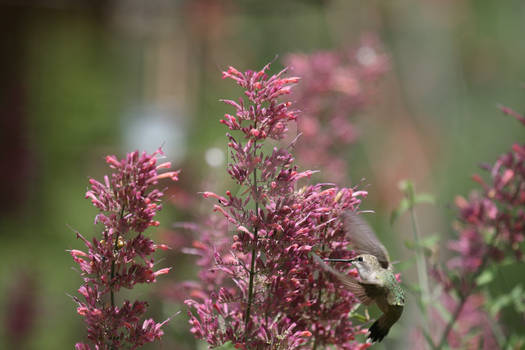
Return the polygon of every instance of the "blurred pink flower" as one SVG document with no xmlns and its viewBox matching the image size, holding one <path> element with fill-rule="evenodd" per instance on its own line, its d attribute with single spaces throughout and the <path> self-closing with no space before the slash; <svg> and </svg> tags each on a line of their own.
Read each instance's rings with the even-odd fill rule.
<svg viewBox="0 0 525 350">
<path fill-rule="evenodd" d="M 359 133 L 350 119 L 358 113 L 369 104 L 374 94 L 374 88 L 376 83 L 389 69 L 388 57 L 382 53 L 376 39 L 370 36 L 364 38 L 357 48 L 341 52 L 327 51 L 317 52 L 309 55 L 303 54 L 291 54 L 285 57 L 285 63 L 292 68 L 295 74 L 301 76 L 302 83 L 294 91 L 292 98 L 296 100 L 296 104 L 302 111 L 301 117 L 298 121 L 298 129 L 302 134 L 296 148 L 297 156 L 300 163 L 316 169 L 323 169 L 323 178 L 336 182 L 347 180 L 347 163 L 345 159 L 349 145 L 355 142 Z"/>
<path fill-rule="evenodd" d="M 31 338 L 38 315 L 39 317 L 41 307 L 38 295 L 39 289 L 38 282 L 34 273 L 30 273 L 26 271 L 14 270 L 10 279 L 13 283 L 8 289 L 6 293 L 4 312 L 4 325 L 5 345 L 13 349 L 25 349 Z"/>
</svg>

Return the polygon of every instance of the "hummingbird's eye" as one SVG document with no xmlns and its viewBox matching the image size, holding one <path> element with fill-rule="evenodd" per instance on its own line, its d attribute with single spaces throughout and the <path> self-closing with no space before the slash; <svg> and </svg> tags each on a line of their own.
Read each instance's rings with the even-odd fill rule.
<svg viewBox="0 0 525 350">
<path fill-rule="evenodd" d="M 358 256 L 357 261 L 362 262 L 363 261 L 363 257 L 359 257 Z"/>
</svg>

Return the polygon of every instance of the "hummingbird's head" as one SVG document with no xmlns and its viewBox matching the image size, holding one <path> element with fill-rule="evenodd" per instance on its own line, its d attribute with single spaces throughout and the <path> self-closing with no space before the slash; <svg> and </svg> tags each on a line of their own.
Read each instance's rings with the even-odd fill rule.
<svg viewBox="0 0 525 350">
<path fill-rule="evenodd" d="M 373 255 L 367 254 L 361 254 L 356 257 L 350 261 L 357 269 L 361 278 L 366 280 L 370 276 L 375 272 L 383 269 L 377 258 Z"/>
</svg>

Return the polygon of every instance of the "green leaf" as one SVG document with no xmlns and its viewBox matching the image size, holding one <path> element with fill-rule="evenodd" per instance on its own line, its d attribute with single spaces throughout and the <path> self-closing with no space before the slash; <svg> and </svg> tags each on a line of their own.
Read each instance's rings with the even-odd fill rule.
<svg viewBox="0 0 525 350">
<path fill-rule="evenodd" d="M 516 285 L 511 292 L 511 296 L 513 300 L 514 306 L 517 312 L 521 313 L 525 312 L 525 295 L 524 293 L 521 285 Z"/>
<path fill-rule="evenodd" d="M 419 284 L 415 283 L 410 283 L 412 284 L 409 284 L 410 289 L 415 293 L 417 294 L 421 293 L 421 286 Z"/>
<path fill-rule="evenodd" d="M 437 244 L 440 240 L 441 239 L 439 235 L 437 234 L 433 234 L 422 238 L 420 242 L 420 248 L 424 248 L 428 251 L 432 252 L 432 250 Z M 406 240 L 405 239 L 404 244 L 407 249 L 414 250 L 417 246 L 415 242 L 411 240 Z"/>
<path fill-rule="evenodd" d="M 435 202 L 435 198 L 432 194 L 426 193 L 420 193 L 422 194 L 417 194 L 414 201 L 416 204 L 423 203 L 427 203 L 434 204 Z"/>
<path fill-rule="evenodd" d="M 398 218 L 401 215 L 405 212 L 410 208 L 410 204 L 408 199 L 407 198 L 403 198 L 400 202 L 398 208 L 392 211 L 390 219 L 390 224 L 393 224 Z"/>
<path fill-rule="evenodd" d="M 476 279 L 476 283 L 481 286 L 489 283 L 493 280 L 494 276 L 494 275 L 493 271 L 489 270 L 484 270 Z"/>
<path fill-rule="evenodd" d="M 422 238 L 420 242 L 421 247 L 425 248 L 430 249 L 434 248 L 436 245 L 441 239 L 440 235 L 438 234 L 431 234 L 433 235 L 429 235 Z"/>
<path fill-rule="evenodd" d="M 438 312 L 441 317 L 448 323 L 452 318 L 451 312 L 444 307 L 441 302 L 437 302 L 432 305 Z"/>
<path fill-rule="evenodd" d="M 234 344 L 230 341 L 228 341 L 228 342 L 218 347 L 217 347 L 213 349 L 224 350 L 233 350 L 235 349 Z"/>
<path fill-rule="evenodd" d="M 368 320 L 366 316 L 358 313 L 352 313 L 350 317 L 355 319 L 363 323 L 366 323 Z"/>
<path fill-rule="evenodd" d="M 511 304 L 512 300 L 510 296 L 511 295 L 506 294 L 502 295 L 501 295 L 494 299 L 494 301 L 492 302 L 489 310 L 491 315 L 494 316 L 500 312 L 500 310 L 507 306 Z"/>
<path fill-rule="evenodd" d="M 422 332 L 424 337 L 427 342 L 428 345 L 433 349 L 437 348 L 436 347 L 436 344 L 435 346 L 434 342 L 428 332 L 424 329 L 422 329 Z"/>
<path fill-rule="evenodd" d="M 400 182 L 398 186 L 401 191 L 403 192 L 409 203 L 409 207 L 413 207 L 414 203 L 415 191 L 414 184 L 409 180 L 404 180 Z"/>
</svg>

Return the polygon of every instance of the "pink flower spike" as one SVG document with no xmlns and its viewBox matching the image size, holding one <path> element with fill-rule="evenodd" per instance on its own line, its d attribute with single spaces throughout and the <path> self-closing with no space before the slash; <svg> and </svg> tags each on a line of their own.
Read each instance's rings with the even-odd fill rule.
<svg viewBox="0 0 525 350">
<path fill-rule="evenodd" d="M 525 116 L 522 115 L 510 108 L 505 106 L 498 106 L 501 111 L 505 114 L 509 115 L 515 118 L 522 123 L 525 124 Z"/>
<path fill-rule="evenodd" d="M 172 248 L 165 244 L 155 244 L 154 247 L 154 249 L 169 250 L 173 249 Z"/>
<path fill-rule="evenodd" d="M 162 147 L 159 147 L 151 156 L 153 157 L 157 155 L 161 155 L 162 157 L 164 154 L 164 150 L 163 152 Z"/>
<path fill-rule="evenodd" d="M 163 275 L 169 273 L 170 269 L 171 271 L 171 266 L 170 268 L 164 268 L 159 270 L 154 273 L 154 277 L 155 276 Z"/>
<path fill-rule="evenodd" d="M 158 165 L 157 165 L 156 169 L 158 170 L 163 169 L 168 169 L 172 167 L 171 162 L 166 162 L 162 163 Z"/>
<path fill-rule="evenodd" d="M 84 252 L 79 250 L 73 249 L 72 250 L 68 250 L 72 256 L 82 256 L 86 257 L 89 255 Z"/>
<path fill-rule="evenodd" d="M 217 199 L 212 210 L 223 215 L 214 215 L 208 226 L 198 228 L 198 242 L 184 251 L 198 257 L 199 280 L 188 287 L 190 298 L 184 301 L 192 311 L 189 322 L 193 334 L 215 348 L 229 342 L 242 349 L 258 349 L 272 343 L 282 349 L 311 349 L 314 344 L 320 349 L 328 348 L 355 349 L 358 343 L 355 337 L 363 329 L 348 318 L 348 312 L 356 306 L 357 300 L 333 279 L 323 275 L 311 260 L 310 251 L 314 250 L 323 257 L 353 258 L 340 214 L 346 210 L 356 210 L 366 192 L 359 192 L 353 197 L 353 188 L 340 189 L 331 184 L 304 185 L 297 182 L 310 177 L 315 172 L 298 168 L 291 153 L 296 143 L 286 146 L 273 142 L 288 138 L 289 125 L 294 122 L 298 113 L 284 95 L 291 92 L 292 86 L 300 79 L 283 77 L 287 69 L 273 75 L 268 74 L 268 65 L 261 70 L 240 72 L 232 68 L 223 73 L 223 77 L 233 78 L 245 90 L 238 103 L 228 103 L 234 110 L 235 117 L 226 114 L 220 122 L 233 132 L 227 134 L 229 161 L 227 172 L 236 183 L 235 191 L 227 191 L 224 198 L 212 192 L 202 192 L 203 197 Z M 319 247 L 325 247 L 324 252 L 319 252 Z"/>
<path fill-rule="evenodd" d="M 114 303 L 114 294 L 123 288 L 132 289 L 137 283 L 154 283 L 156 276 L 168 273 L 171 268 L 166 268 L 153 272 L 153 260 L 150 256 L 157 248 L 169 249 L 168 245 L 160 244 L 156 245 L 152 240 L 144 236 L 143 232 L 150 226 L 158 226 L 159 222 L 153 218 L 162 207 L 161 200 L 163 193 L 152 186 L 160 179 L 167 178 L 177 181 L 179 171 L 169 171 L 159 175 L 158 170 L 171 168 L 171 162 L 166 162 L 158 165 L 155 156 L 163 153 L 160 149 L 152 154 L 137 151 L 127 154 L 125 158 L 119 160 L 114 156 L 107 156 L 106 161 L 114 171 L 109 175 L 104 176 L 104 184 L 94 179 L 89 179 L 90 188 L 85 194 L 100 211 L 95 218 L 95 222 L 104 225 L 100 236 L 89 241 L 77 232 L 77 237 L 82 240 L 87 248 L 86 252 L 74 249 L 69 251 L 75 263 L 79 265 L 83 283 L 78 290 L 80 297 L 73 297 L 77 304 L 77 313 L 83 317 L 87 328 L 88 338 L 94 349 L 121 348 L 125 343 L 128 348 L 137 348 L 162 336 L 161 323 L 149 322 L 145 323 L 147 329 L 141 329 L 143 317 L 147 308 L 146 301 L 125 301 L 121 304 Z M 78 343 L 76 349 L 90 349 L 90 345 Z M 114 334 L 120 334 L 117 339 Z"/>
<path fill-rule="evenodd" d="M 117 160 L 115 156 L 106 156 L 106 162 L 112 166 L 116 168 L 119 168 L 121 165 L 121 163 Z"/>
<path fill-rule="evenodd" d="M 232 74 L 236 76 L 242 76 L 242 74 L 232 66 L 230 66 L 229 65 L 227 73 Z"/>
<path fill-rule="evenodd" d="M 512 150 L 518 154 L 522 157 L 525 158 L 525 146 L 520 146 L 519 144 L 515 144 L 512 146 Z"/>
<path fill-rule="evenodd" d="M 368 192 L 363 190 L 359 190 L 361 191 L 356 191 L 352 193 L 352 197 L 360 197 L 358 196 L 366 197 L 368 194 Z"/>
<path fill-rule="evenodd" d="M 514 171 L 511 169 L 506 169 L 501 179 L 501 185 L 502 187 L 506 186 L 509 182 L 514 176 Z"/>
<path fill-rule="evenodd" d="M 207 198 L 206 199 L 211 197 L 216 199 L 221 202 L 227 200 L 223 197 L 218 195 L 213 192 L 205 191 L 207 192 L 202 192 L 202 194 L 203 198 Z"/>
<path fill-rule="evenodd" d="M 280 81 L 284 84 L 294 84 L 299 82 L 300 81 L 300 77 L 288 77 L 290 78 L 285 78 Z"/>
<path fill-rule="evenodd" d="M 160 174 L 153 178 L 151 178 L 146 182 L 151 183 L 153 183 L 159 180 L 167 178 L 171 179 L 173 181 L 178 181 L 178 176 L 180 172 L 181 171 L 171 171 L 173 172 L 168 172 Z"/>
</svg>

